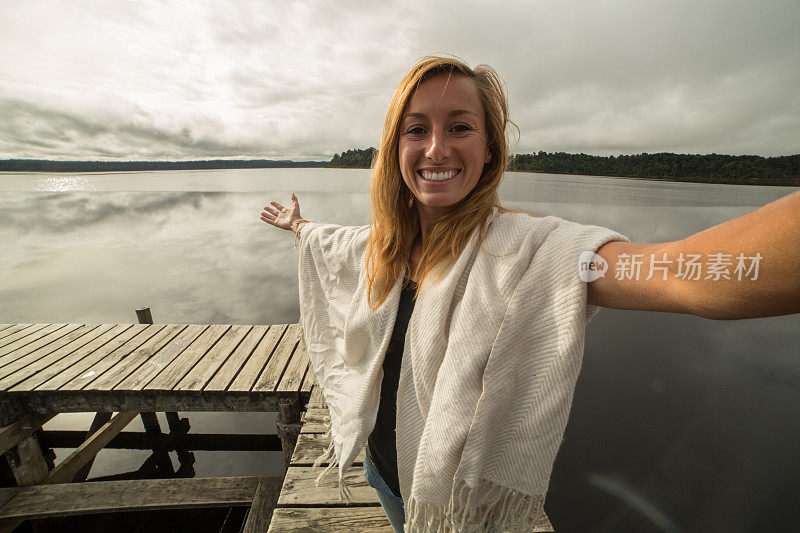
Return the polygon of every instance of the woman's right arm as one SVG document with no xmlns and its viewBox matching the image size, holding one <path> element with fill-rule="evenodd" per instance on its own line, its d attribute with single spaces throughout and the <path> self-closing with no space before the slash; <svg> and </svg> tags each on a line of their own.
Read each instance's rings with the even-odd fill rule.
<svg viewBox="0 0 800 533">
<path fill-rule="evenodd" d="M 290 196 L 292 202 L 292 206 L 288 208 L 274 201 L 269 203 L 274 207 L 265 206 L 260 216 L 261 220 L 278 228 L 291 231 L 297 234 L 302 226 L 309 221 L 302 218 L 300 214 L 299 201 L 293 192 Z"/>
</svg>

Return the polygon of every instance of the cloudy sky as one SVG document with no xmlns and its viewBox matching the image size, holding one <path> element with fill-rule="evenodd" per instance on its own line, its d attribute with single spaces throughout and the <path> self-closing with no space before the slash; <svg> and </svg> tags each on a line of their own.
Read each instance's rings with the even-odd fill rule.
<svg viewBox="0 0 800 533">
<path fill-rule="evenodd" d="M 284 1 L 50 1 L 0 2 L 0 158 L 107 159 L 279 158 L 324 159 L 352 147 L 377 146 L 385 111 L 394 87 L 414 60 L 430 53 L 453 53 L 471 64 L 491 64 L 507 82 L 513 119 L 522 131 L 513 151 L 523 153 L 540 150 L 608 154 L 658 152 L 781 155 L 800 153 L 800 0 L 546 0 L 504 3 L 459 1 L 339 2 Z"/>
</svg>

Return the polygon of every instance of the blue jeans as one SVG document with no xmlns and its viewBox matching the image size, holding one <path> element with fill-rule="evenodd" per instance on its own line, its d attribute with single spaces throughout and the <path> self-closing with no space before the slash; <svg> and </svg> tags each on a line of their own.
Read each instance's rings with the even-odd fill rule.
<svg viewBox="0 0 800 533">
<path fill-rule="evenodd" d="M 366 482 L 376 490 L 378 498 L 385 513 L 396 533 L 403 533 L 405 520 L 404 504 L 402 499 L 395 496 L 380 474 L 376 466 L 370 460 L 367 452 L 363 463 Z"/>
</svg>

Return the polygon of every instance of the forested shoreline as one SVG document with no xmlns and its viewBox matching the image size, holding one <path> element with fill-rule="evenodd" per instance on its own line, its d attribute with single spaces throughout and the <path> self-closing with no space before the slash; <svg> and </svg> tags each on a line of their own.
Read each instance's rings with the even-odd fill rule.
<svg viewBox="0 0 800 533">
<path fill-rule="evenodd" d="M 800 155 L 783 156 L 766 158 L 758 156 L 737 156 L 713 154 L 705 155 L 695 155 L 666 153 L 610 156 L 606 157 L 583 154 L 551 153 L 541 151 L 534 154 L 517 154 L 510 157 L 507 169 L 511 171 L 651 179 L 688 182 L 761 185 L 800 186 Z M 369 168 L 373 157 L 378 152 L 373 148 L 348 150 L 333 157 L 329 166 L 336 168 Z"/>
<path fill-rule="evenodd" d="M 551 153 L 540 151 L 535 154 L 516 154 L 509 157 L 508 171 L 652 179 L 685 182 L 760 185 L 800 186 L 800 154 L 767 158 L 753 155 L 739 156 L 714 154 L 700 155 L 665 153 L 610 156 L 594 156 L 585 154 Z M 336 154 L 330 161 L 252 160 L 137 161 L 62 161 L 27 159 L 14 159 L 0 160 L 0 171 L 23 172 L 84 172 L 231 169 L 262 168 L 369 168 L 377 152 L 374 147 L 363 149 L 352 149 Z"/>
</svg>

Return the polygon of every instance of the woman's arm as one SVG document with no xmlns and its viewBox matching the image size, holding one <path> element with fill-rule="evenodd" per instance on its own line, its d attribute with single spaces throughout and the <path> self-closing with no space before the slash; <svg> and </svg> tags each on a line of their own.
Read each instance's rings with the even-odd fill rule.
<svg viewBox="0 0 800 533">
<path fill-rule="evenodd" d="M 292 231 L 297 235 L 300 228 L 309 221 L 302 218 L 300 214 L 299 201 L 295 195 L 291 192 L 290 196 L 292 203 L 292 208 L 287 208 L 274 201 L 269 203 L 276 208 L 265 206 L 260 215 L 261 220 L 281 229 Z"/>
<path fill-rule="evenodd" d="M 596 252 L 609 264 L 604 276 L 588 284 L 588 303 L 610 308 L 688 313 L 707 318 L 723 320 L 774 316 L 800 312 L 800 191 L 796 191 L 754 211 L 678 241 L 652 244 L 619 242 L 610 242 L 600 247 Z"/>
</svg>

